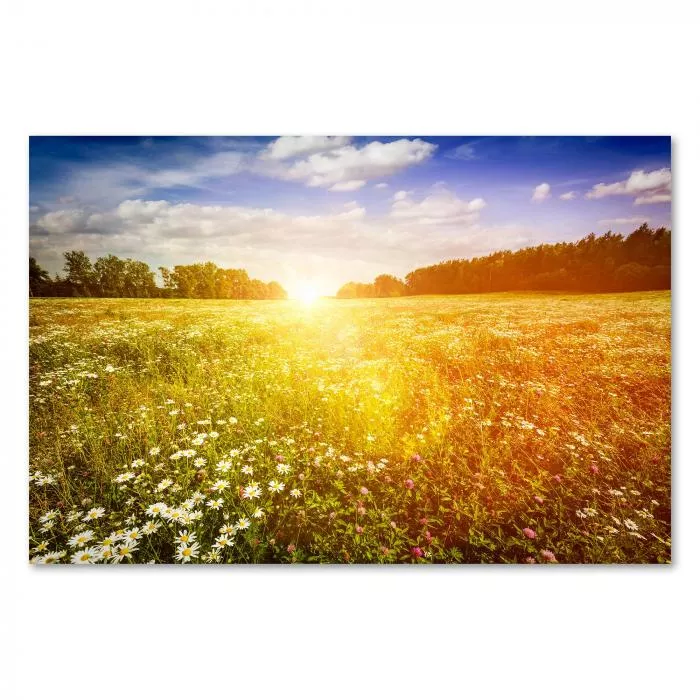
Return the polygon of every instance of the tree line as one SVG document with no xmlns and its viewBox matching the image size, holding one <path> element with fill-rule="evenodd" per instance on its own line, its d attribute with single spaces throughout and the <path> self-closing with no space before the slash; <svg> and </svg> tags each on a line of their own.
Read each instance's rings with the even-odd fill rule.
<svg viewBox="0 0 700 700">
<path fill-rule="evenodd" d="M 100 257 L 93 263 L 83 251 L 69 251 L 64 253 L 64 275 L 57 274 L 53 278 L 37 262 L 34 257 L 29 257 L 29 292 L 31 296 L 76 297 L 193 298 L 220 299 L 284 299 L 287 295 L 281 285 L 275 281 L 267 283 L 249 277 L 244 269 L 224 269 L 211 262 L 177 265 L 172 268 L 158 267 L 162 280 L 162 286 L 157 285 L 154 272 L 147 263 L 128 258 L 124 259 L 111 255 Z"/>
<path fill-rule="evenodd" d="M 348 282 L 339 289 L 336 296 L 340 298 L 385 297 L 405 295 L 478 293 L 504 291 L 552 291 L 607 292 L 671 289 L 671 231 L 663 227 L 652 229 L 645 223 L 626 236 L 609 231 L 600 237 L 592 233 L 577 242 L 569 243 L 544 244 L 515 251 L 499 251 L 487 256 L 450 260 L 408 272 L 404 282 L 388 275 L 381 275 L 371 284 Z"/>
</svg>

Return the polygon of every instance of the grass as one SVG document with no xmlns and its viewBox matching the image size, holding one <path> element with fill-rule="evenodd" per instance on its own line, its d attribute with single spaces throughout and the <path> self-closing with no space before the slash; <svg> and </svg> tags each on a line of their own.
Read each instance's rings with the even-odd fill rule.
<svg viewBox="0 0 700 700">
<path fill-rule="evenodd" d="M 547 562 L 574 563 L 669 562 L 671 557 L 670 292 L 597 295 L 506 294 L 361 300 L 323 299 L 308 307 L 293 301 L 249 302 L 177 300 L 33 299 L 30 304 L 30 554 L 32 561 L 177 562 Z"/>
</svg>

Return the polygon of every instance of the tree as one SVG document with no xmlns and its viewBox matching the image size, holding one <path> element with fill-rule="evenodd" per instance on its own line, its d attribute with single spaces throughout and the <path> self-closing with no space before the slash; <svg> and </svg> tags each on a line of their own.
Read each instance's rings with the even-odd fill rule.
<svg viewBox="0 0 700 700">
<path fill-rule="evenodd" d="M 402 281 L 395 277 L 387 274 L 377 276 L 374 282 L 375 294 L 378 297 L 399 297 L 406 293 L 406 286 Z"/>
<path fill-rule="evenodd" d="M 29 257 L 29 292 L 30 296 L 39 296 L 43 295 L 51 284 L 51 279 L 48 272 L 39 265 L 34 257 Z"/>
<path fill-rule="evenodd" d="M 65 263 L 64 270 L 67 274 L 66 280 L 73 290 L 73 295 L 84 296 L 91 296 L 92 289 L 94 284 L 94 272 L 91 261 L 83 251 L 70 251 L 64 253 Z"/>
<path fill-rule="evenodd" d="M 105 257 L 101 257 L 97 259 L 94 265 L 95 280 L 101 296 L 112 297 L 119 297 L 124 296 L 125 281 L 126 261 L 111 254 Z"/>
</svg>

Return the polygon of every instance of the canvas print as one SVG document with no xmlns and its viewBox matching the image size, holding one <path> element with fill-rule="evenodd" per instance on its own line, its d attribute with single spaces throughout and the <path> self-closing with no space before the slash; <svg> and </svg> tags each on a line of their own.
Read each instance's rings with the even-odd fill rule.
<svg viewBox="0 0 700 700">
<path fill-rule="evenodd" d="M 32 137 L 29 144 L 29 561 L 34 564 L 584 564 L 669 563 L 671 559 L 671 139 L 667 137 L 306 136 Z"/>
</svg>

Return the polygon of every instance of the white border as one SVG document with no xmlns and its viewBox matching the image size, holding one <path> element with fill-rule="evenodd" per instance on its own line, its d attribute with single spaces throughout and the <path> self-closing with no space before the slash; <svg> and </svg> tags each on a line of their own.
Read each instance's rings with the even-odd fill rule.
<svg viewBox="0 0 700 700">
<path fill-rule="evenodd" d="M 697 349 L 698 183 L 697 19 L 670 2 L 496 2 L 477 9 L 458 2 L 368 2 L 138 3 L 127 0 L 118 4 L 29 2 L 3 12 L 0 46 L 4 78 L 0 158 L 0 229 L 3 239 L 2 427 L 3 431 L 3 568 L 7 567 L 2 634 L 0 693 L 13 700 L 41 698 L 203 697 L 218 691 L 234 696 L 351 697 L 444 697 L 459 694 L 492 697 L 691 697 L 697 688 L 698 572 L 696 502 L 700 490 L 697 454 Z M 672 567 L 634 567 L 288 568 L 126 569 L 118 571 L 36 571 L 26 566 L 26 301 L 27 139 L 28 134 L 273 134 L 280 133 L 493 134 L 672 134 L 674 141 L 674 562 Z"/>
</svg>

